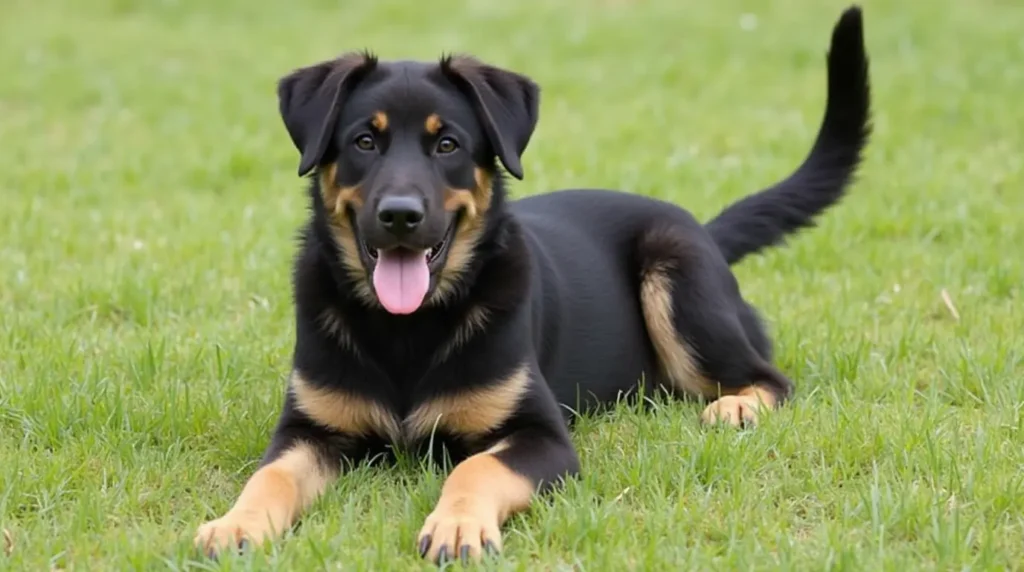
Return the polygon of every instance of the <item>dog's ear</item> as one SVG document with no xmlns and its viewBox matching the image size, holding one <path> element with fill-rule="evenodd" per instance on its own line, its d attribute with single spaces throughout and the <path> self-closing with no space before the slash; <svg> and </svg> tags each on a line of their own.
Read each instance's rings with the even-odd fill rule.
<svg viewBox="0 0 1024 572">
<path fill-rule="evenodd" d="M 494 151 L 508 172 L 519 180 L 523 178 L 521 158 L 537 125 L 539 109 L 539 86 L 529 78 L 520 74 L 485 64 L 469 56 L 449 56 L 442 57 L 440 64 L 442 72 L 462 90 L 472 101 Z"/>
<path fill-rule="evenodd" d="M 338 115 L 344 101 L 358 82 L 376 66 L 377 60 L 371 53 L 347 53 L 336 59 L 295 70 L 279 80 L 277 88 L 280 114 L 290 137 L 301 155 L 298 173 L 300 177 L 309 173 L 321 162 L 330 144 Z"/>
</svg>

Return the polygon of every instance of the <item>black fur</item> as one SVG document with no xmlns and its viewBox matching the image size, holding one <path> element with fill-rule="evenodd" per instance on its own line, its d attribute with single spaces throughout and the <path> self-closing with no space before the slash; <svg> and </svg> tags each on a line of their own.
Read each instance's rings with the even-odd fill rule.
<svg viewBox="0 0 1024 572">
<path fill-rule="evenodd" d="M 279 82 L 278 91 L 280 112 L 292 141 L 303 152 L 298 173 L 301 177 L 310 172 L 328 151 L 334 124 L 341 105 L 353 85 L 358 82 L 361 76 L 375 67 L 376 59 L 367 54 L 362 57 L 353 54 L 335 62 L 325 63 L 287 76 Z"/>
<path fill-rule="evenodd" d="M 469 95 L 480 117 L 494 151 L 508 172 L 518 179 L 524 178 L 520 159 L 528 144 L 538 120 L 539 110 L 539 88 L 532 80 L 519 74 L 490 66 L 470 58 L 455 59 L 446 56 L 441 62 L 442 71 Z"/>
<path fill-rule="evenodd" d="M 729 264 L 734 264 L 748 255 L 778 244 L 789 234 L 813 225 L 815 216 L 839 201 L 851 182 L 870 134 L 869 112 L 870 94 L 867 60 L 862 53 L 863 31 L 859 12 L 849 11 L 844 13 L 834 30 L 828 58 L 828 98 L 823 122 L 816 140 L 805 162 L 790 176 L 774 186 L 747 197 L 731 205 L 707 223 L 706 227 Z"/>
<path fill-rule="evenodd" d="M 311 386 L 372 402 L 400 421 L 434 398 L 491 390 L 524 366 L 529 382 L 508 416 L 483 433 L 467 434 L 439 422 L 437 434 L 351 434 L 306 415 L 290 392 L 263 464 L 271 462 L 299 438 L 318 443 L 323 462 L 333 465 L 388 451 L 395 446 L 445 448 L 456 462 L 502 441 L 508 446 L 496 454 L 505 465 L 543 489 L 580 470 L 566 424 L 566 411 L 596 408 L 636 389 L 639 381 L 682 389 L 658 354 L 641 295 L 657 278 L 667 283 L 673 339 L 687 346 L 699 374 L 727 393 L 759 384 L 780 402 L 790 396 L 791 382 L 771 364 L 771 344 L 754 309 L 744 301 L 729 265 L 812 223 L 814 217 L 841 198 L 858 165 L 869 134 L 869 85 L 859 8 L 848 9 L 835 27 L 828 63 L 828 101 L 821 130 L 806 161 L 783 182 L 731 205 L 705 226 L 674 204 L 607 190 L 566 190 L 508 202 L 498 160 L 515 178 L 523 177 L 521 159 L 538 119 L 538 89 L 529 78 L 466 58 L 445 58 L 438 64 L 379 61 L 364 53 L 298 70 L 281 81 L 279 93 L 284 124 L 301 155 L 300 174 L 316 169 L 310 188 L 311 214 L 295 265 L 296 338 L 293 367 Z M 368 296 L 376 258 L 392 247 L 422 253 L 437 243 L 438 261 L 430 262 L 430 285 L 422 306 L 410 313 L 392 314 Z M 406 237 L 394 238 L 381 226 L 380 201 L 398 195 L 415 198 L 423 206 L 422 223 Z M 473 220 L 467 210 L 446 210 L 453 189 L 468 189 L 490 179 L 490 196 Z M 422 131 L 431 114 L 438 114 L 445 126 L 436 134 Z M 386 129 L 366 127 L 378 109 L 388 116 Z M 352 201 L 332 204 L 338 189 L 357 188 Z M 472 245 L 470 259 L 451 260 L 457 244 Z M 455 152 L 442 151 L 441 139 L 449 135 L 459 144 Z M 344 232 L 360 245 L 359 253 L 345 252 Z M 441 275 L 457 264 L 463 273 L 446 283 Z M 443 238 L 452 229 L 459 229 L 454 243 Z M 487 197 L 486 184 L 472 196 Z"/>
</svg>

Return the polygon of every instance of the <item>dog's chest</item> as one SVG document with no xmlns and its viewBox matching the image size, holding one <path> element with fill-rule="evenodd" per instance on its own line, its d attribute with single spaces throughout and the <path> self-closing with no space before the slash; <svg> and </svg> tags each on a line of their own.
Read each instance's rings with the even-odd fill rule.
<svg viewBox="0 0 1024 572">
<path fill-rule="evenodd" d="M 510 405 L 478 391 L 464 391 L 417 401 L 401 409 L 378 405 L 379 411 L 374 433 L 395 445 L 414 449 L 425 441 L 435 442 L 440 439 L 455 439 L 463 443 L 475 443 L 502 424 L 511 413 Z"/>
<path fill-rule="evenodd" d="M 398 446 L 411 446 L 436 436 L 451 437 L 469 443 L 480 439 L 501 425 L 512 413 L 518 400 L 519 389 L 503 384 L 457 391 L 418 399 L 411 398 L 405 407 L 400 407 L 397 403 L 349 392 L 341 389 L 311 384 L 301 376 L 292 375 L 291 389 L 296 407 L 317 423 L 353 437 L 379 438 Z"/>
</svg>

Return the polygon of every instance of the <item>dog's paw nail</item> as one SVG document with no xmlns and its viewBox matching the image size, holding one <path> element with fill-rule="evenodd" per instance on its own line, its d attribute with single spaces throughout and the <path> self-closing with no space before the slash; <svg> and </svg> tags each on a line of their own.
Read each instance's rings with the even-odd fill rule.
<svg viewBox="0 0 1024 572">
<path fill-rule="evenodd" d="M 499 552 L 495 543 L 490 540 L 486 540 L 484 544 L 484 550 L 486 554 L 491 555 L 497 555 Z"/>
<path fill-rule="evenodd" d="M 431 543 L 432 537 L 428 534 L 421 538 L 418 546 L 418 550 L 420 557 L 424 557 L 429 549 Z"/>
<path fill-rule="evenodd" d="M 465 564 L 469 562 L 470 558 L 470 545 L 463 545 L 460 549 L 460 560 Z"/>
<path fill-rule="evenodd" d="M 447 545 L 443 545 L 438 551 L 437 562 L 439 564 L 445 564 L 448 560 L 448 554 Z"/>
<path fill-rule="evenodd" d="M 244 553 L 249 550 L 251 546 L 249 540 L 242 538 L 238 543 L 238 549 L 239 553 Z"/>
</svg>

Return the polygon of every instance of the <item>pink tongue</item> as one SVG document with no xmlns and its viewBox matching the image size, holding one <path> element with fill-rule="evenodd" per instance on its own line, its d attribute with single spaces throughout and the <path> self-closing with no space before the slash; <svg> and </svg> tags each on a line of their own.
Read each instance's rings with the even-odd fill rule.
<svg viewBox="0 0 1024 572">
<path fill-rule="evenodd" d="M 378 251 L 378 259 L 373 274 L 373 282 L 377 297 L 386 310 L 393 314 L 410 314 L 417 310 L 422 303 L 429 286 L 429 270 L 425 251 L 412 251 L 401 248 L 396 248 L 385 251 Z"/>
</svg>

